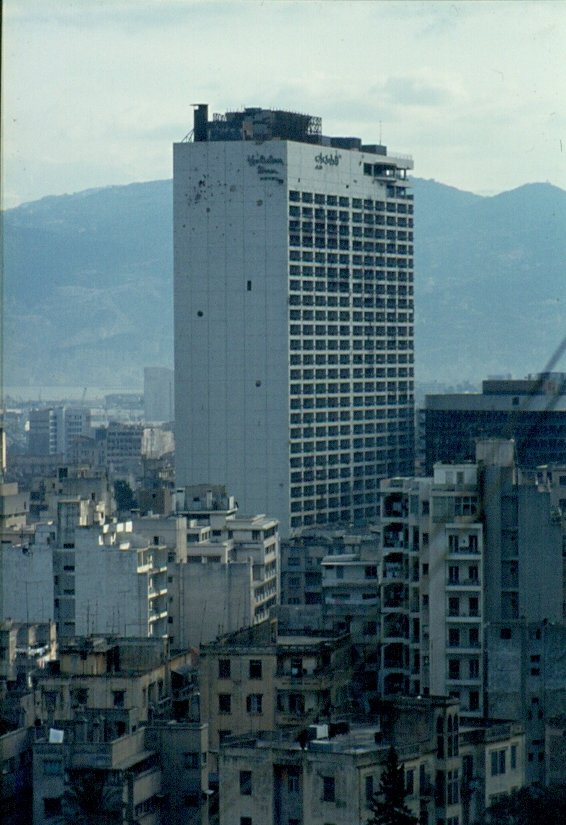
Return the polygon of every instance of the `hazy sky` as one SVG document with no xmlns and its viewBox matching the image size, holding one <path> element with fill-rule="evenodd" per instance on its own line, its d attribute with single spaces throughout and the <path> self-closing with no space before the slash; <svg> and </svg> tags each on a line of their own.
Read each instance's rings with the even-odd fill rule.
<svg viewBox="0 0 566 825">
<path fill-rule="evenodd" d="M 414 155 L 415 174 L 479 193 L 493 193 L 534 181 L 548 181 L 566 189 L 566 4 L 563 0 L 446 2 L 306 0 L 218 1 L 165 0 L 3 0 L 3 207 L 51 194 L 69 193 L 92 187 L 170 177 L 172 141 L 181 140 L 192 127 L 191 103 L 208 102 L 211 112 L 248 106 L 277 107 L 321 115 L 324 133 L 356 135 L 371 143 L 381 139 L 393 150 Z"/>
</svg>

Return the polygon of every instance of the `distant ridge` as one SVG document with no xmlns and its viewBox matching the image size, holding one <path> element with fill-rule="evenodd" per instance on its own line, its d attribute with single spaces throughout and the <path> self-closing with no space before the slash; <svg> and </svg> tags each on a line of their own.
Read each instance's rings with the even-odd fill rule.
<svg viewBox="0 0 566 825">
<path fill-rule="evenodd" d="M 161 180 L 87 190 L 76 194 L 46 197 L 3 212 L 5 385 L 44 384 L 141 386 L 144 365 L 173 365 L 172 262 L 172 181 Z M 487 198 L 433 181 L 416 178 L 415 183 L 415 265 L 416 378 L 422 381 L 478 381 L 490 373 L 520 374 L 542 370 L 566 332 L 566 192 L 547 183 L 533 183 Z"/>
</svg>

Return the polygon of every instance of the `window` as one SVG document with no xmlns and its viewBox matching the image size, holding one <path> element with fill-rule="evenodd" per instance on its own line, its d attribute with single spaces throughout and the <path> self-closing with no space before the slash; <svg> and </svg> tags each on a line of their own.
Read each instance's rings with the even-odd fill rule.
<svg viewBox="0 0 566 825">
<path fill-rule="evenodd" d="M 240 772 L 239 778 L 240 792 L 241 795 L 252 795 L 252 771 L 244 770 Z"/>
<path fill-rule="evenodd" d="M 328 802 L 335 802 L 335 777 L 323 777 L 323 793 L 322 800 Z"/>
<path fill-rule="evenodd" d="M 448 642 L 450 647 L 458 647 L 460 644 L 460 633 L 459 629 L 455 628 L 449 628 L 448 634 L 449 638 Z"/>
<path fill-rule="evenodd" d="M 372 801 L 374 794 L 374 781 L 373 776 L 366 776 L 365 781 L 365 797 L 367 802 Z"/>
<path fill-rule="evenodd" d="M 500 633 L 500 638 L 503 639 L 511 639 L 512 635 L 511 628 L 505 627 L 507 628 L 501 628 Z"/>
<path fill-rule="evenodd" d="M 475 679 L 479 677 L 479 659 L 475 658 L 469 660 L 469 679 Z"/>
<path fill-rule="evenodd" d="M 240 817 L 240 825 L 252 825 L 252 818 L 247 816 L 242 816 L 244 817 Z"/>
<path fill-rule="evenodd" d="M 410 769 L 405 771 L 405 782 L 406 794 L 410 796 L 414 794 L 414 770 Z"/>
<path fill-rule="evenodd" d="M 184 756 L 184 767 L 190 769 L 197 769 L 200 767 L 199 752 L 185 752 L 183 756 Z"/>
<path fill-rule="evenodd" d="M 262 679 L 262 660 L 249 660 L 249 679 Z"/>
<path fill-rule="evenodd" d="M 510 768 L 514 771 L 517 767 L 517 746 L 515 745 L 511 745 L 510 754 Z"/>
<path fill-rule="evenodd" d="M 505 774 L 506 770 L 506 749 L 496 750 L 492 751 L 490 759 L 491 761 L 491 776 L 496 776 Z"/>
<path fill-rule="evenodd" d="M 230 736 L 231 736 L 232 732 L 230 729 L 220 729 L 218 732 L 219 739 L 219 743 L 222 744 L 225 739 Z"/>
<path fill-rule="evenodd" d="M 479 710 L 479 691 L 470 691 L 469 698 L 469 710 L 474 711 Z"/>
<path fill-rule="evenodd" d="M 78 688 L 72 689 L 71 696 L 71 701 L 73 706 L 78 705 L 86 705 L 88 701 L 88 689 L 84 688 Z"/>
<path fill-rule="evenodd" d="M 44 813 L 46 817 L 50 817 L 60 815 L 62 812 L 62 801 L 61 797 L 45 797 L 44 800 Z"/>
<path fill-rule="evenodd" d="M 218 709 L 219 713 L 231 714 L 231 694 L 218 694 Z"/>
<path fill-rule="evenodd" d="M 289 768 L 288 777 L 288 789 L 289 793 L 299 793 L 300 787 L 300 777 L 299 770 L 294 768 Z"/>
<path fill-rule="evenodd" d="M 246 708 L 248 713 L 253 714 L 262 714 L 262 704 L 263 694 L 248 694 L 246 701 Z"/>
<path fill-rule="evenodd" d="M 125 690 L 113 690 L 113 701 L 114 707 L 118 707 L 120 708 L 124 707 L 125 701 Z"/>
<path fill-rule="evenodd" d="M 61 760 L 51 759 L 44 759 L 43 762 L 43 771 L 44 775 L 52 776 L 61 775 L 63 774 L 63 763 Z"/>
<path fill-rule="evenodd" d="M 456 770 L 448 771 L 447 778 L 447 804 L 458 804 L 459 800 L 459 772 L 457 768 Z"/>
<path fill-rule="evenodd" d="M 448 678 L 456 680 L 460 679 L 460 661 L 457 659 L 450 659 L 448 662 Z"/>
<path fill-rule="evenodd" d="M 230 659 L 218 659 L 218 679 L 229 679 L 231 676 L 231 663 Z"/>
</svg>

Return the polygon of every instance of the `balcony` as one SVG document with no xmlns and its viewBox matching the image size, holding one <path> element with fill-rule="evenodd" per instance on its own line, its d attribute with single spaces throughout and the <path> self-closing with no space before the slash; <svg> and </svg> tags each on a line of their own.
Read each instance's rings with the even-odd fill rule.
<svg viewBox="0 0 566 825">
<path fill-rule="evenodd" d="M 398 564 L 384 563 L 383 568 L 383 579 L 387 579 L 402 580 L 407 578 L 407 572 L 402 564 Z"/>
<path fill-rule="evenodd" d="M 277 689 L 284 689 L 297 690 L 306 689 L 319 691 L 327 689 L 337 682 L 336 678 L 337 670 L 330 668 L 311 673 L 297 674 L 278 672 L 276 673 Z"/>
<path fill-rule="evenodd" d="M 464 578 L 460 579 L 448 579 L 446 583 L 447 588 L 454 589 L 481 588 L 481 582 L 479 578 Z"/>
</svg>

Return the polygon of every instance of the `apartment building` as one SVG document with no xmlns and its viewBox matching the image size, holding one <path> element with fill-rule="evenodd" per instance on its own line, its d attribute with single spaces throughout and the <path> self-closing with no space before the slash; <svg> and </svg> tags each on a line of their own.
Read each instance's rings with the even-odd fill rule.
<svg viewBox="0 0 566 825">
<path fill-rule="evenodd" d="M 269 733 L 229 738 L 220 748 L 220 821 L 248 825 L 281 825 L 293 822 L 321 825 L 330 822 L 340 825 L 365 825 L 371 813 L 370 802 L 377 791 L 390 746 L 393 742 L 404 767 L 408 806 L 421 823 L 435 823 L 440 819 L 455 825 L 461 821 L 462 812 L 460 798 L 461 760 L 458 748 L 458 702 L 432 697 L 384 703 L 381 715 L 370 720 L 313 725 L 301 742 L 294 736 Z"/>
<path fill-rule="evenodd" d="M 209 722 L 210 750 L 217 754 L 219 745 L 225 737 L 242 733 L 292 728 L 297 731 L 315 720 L 328 717 L 332 709 L 347 705 L 351 675 L 350 643 L 347 635 L 328 632 L 311 632 L 278 628 L 277 621 L 266 621 L 261 624 L 221 638 L 201 648 L 200 668 L 201 712 Z"/>
<path fill-rule="evenodd" d="M 479 518 L 477 466 L 437 464 L 432 478 L 392 479 L 382 483 L 381 558 L 380 575 L 381 589 L 381 685 L 383 694 L 432 692 L 436 695 L 458 695 L 463 712 L 479 717 L 483 715 L 482 668 L 482 598 L 483 526 Z"/>
<path fill-rule="evenodd" d="M 176 647 L 197 646 L 225 633 L 233 632 L 268 619 L 270 609 L 279 603 L 279 555 L 280 551 L 279 528 L 277 520 L 263 514 L 247 516 L 239 513 L 235 497 L 227 495 L 224 486 L 202 486 L 188 489 L 186 496 L 187 508 L 184 512 L 187 522 L 186 559 L 169 565 L 168 578 L 170 627 L 168 632 Z M 182 496 L 185 503 L 185 490 Z"/>
<path fill-rule="evenodd" d="M 59 406 L 30 410 L 28 438 L 28 450 L 31 455 L 38 455 L 55 454 L 68 455 L 76 439 L 90 436 L 91 430 L 91 413 L 89 408 L 77 406 Z"/>
</svg>

